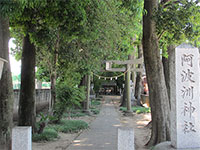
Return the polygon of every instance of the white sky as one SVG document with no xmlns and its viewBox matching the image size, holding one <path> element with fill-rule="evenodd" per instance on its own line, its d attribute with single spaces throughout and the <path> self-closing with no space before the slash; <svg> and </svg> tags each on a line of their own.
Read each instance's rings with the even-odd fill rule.
<svg viewBox="0 0 200 150">
<path fill-rule="evenodd" d="M 16 61 L 14 57 L 13 55 L 12 57 L 12 54 L 9 55 L 11 67 L 11 71 L 13 75 L 19 75 L 21 71 L 21 61 Z M 9 44 L 9 49 L 12 48 L 16 47 L 15 46 L 13 42 L 11 41 L 14 39 L 10 39 Z"/>
</svg>

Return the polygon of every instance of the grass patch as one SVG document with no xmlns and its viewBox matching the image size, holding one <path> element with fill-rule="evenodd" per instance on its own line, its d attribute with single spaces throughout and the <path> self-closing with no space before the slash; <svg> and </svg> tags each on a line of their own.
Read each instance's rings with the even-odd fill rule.
<svg viewBox="0 0 200 150">
<path fill-rule="evenodd" d="M 69 133 L 76 133 L 80 131 L 81 130 L 86 129 L 88 128 L 88 124 L 86 122 L 79 120 L 60 120 L 62 121 L 58 124 L 54 125 L 49 125 L 52 127 L 50 128 L 54 128 L 56 131 L 60 132 Z"/>
<path fill-rule="evenodd" d="M 100 113 L 100 111 L 101 101 L 96 100 L 92 100 L 91 103 L 90 109 L 92 113 L 96 115 Z"/>
<path fill-rule="evenodd" d="M 81 112 L 72 112 L 70 113 L 65 113 L 63 116 L 63 117 L 68 118 L 69 117 L 73 118 L 85 116 L 88 114 Z"/>
<path fill-rule="evenodd" d="M 38 134 L 33 134 L 32 139 L 34 142 L 43 141 L 51 141 L 56 139 L 57 137 L 58 139 L 58 133 L 55 129 L 51 128 L 45 128 L 43 132 L 44 133 Z"/>
<path fill-rule="evenodd" d="M 143 107 L 139 106 L 134 106 L 133 108 L 132 106 L 132 111 L 138 114 L 143 113 L 150 113 L 151 112 L 150 108 Z M 128 109 L 125 107 L 120 107 L 120 111 L 125 111 Z"/>
<path fill-rule="evenodd" d="M 100 110 L 96 108 L 92 108 L 91 111 L 92 113 L 96 115 L 100 113 Z"/>
<path fill-rule="evenodd" d="M 91 102 L 91 106 L 97 106 L 101 105 L 101 102 L 96 100 L 92 100 Z"/>
</svg>

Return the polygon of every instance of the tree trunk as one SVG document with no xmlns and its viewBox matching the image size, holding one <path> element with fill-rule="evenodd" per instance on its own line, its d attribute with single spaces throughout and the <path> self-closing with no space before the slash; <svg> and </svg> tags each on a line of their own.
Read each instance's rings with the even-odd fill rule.
<svg viewBox="0 0 200 150">
<path fill-rule="evenodd" d="M 158 39 L 156 33 L 156 27 L 155 23 L 152 19 L 154 9 L 158 8 L 157 7 L 157 0 L 145 0 L 144 3 L 144 9 L 148 11 L 146 15 L 144 15 L 143 22 L 143 47 L 144 59 L 147 77 L 148 86 L 149 88 L 150 104 L 151 108 L 152 124 L 152 129 L 151 138 L 148 143 L 149 144 L 146 145 L 151 146 L 164 141 L 170 140 L 170 118 L 169 114 L 170 108 L 169 103 L 166 86 L 164 76 L 163 68 L 162 63 L 160 57 L 160 52 L 158 43 Z"/>
<path fill-rule="evenodd" d="M 131 81 L 132 79 L 133 87 L 135 87 L 136 78 L 136 74 L 135 71 L 131 71 L 131 79 L 130 77 Z M 133 52 L 133 54 L 128 56 L 128 60 L 134 60 L 136 58 L 134 54 Z M 136 65 L 134 64 L 130 64 L 130 68 L 136 68 Z"/>
<path fill-rule="evenodd" d="M 18 125 L 21 126 L 32 126 L 33 133 L 35 130 L 35 117 L 36 113 L 35 108 L 35 60 L 36 54 L 35 47 L 33 43 L 31 43 L 29 35 L 27 34 L 24 38 L 23 43 L 22 58 L 21 77 L 21 82 L 20 95 L 19 106 L 18 115 L 19 113 Z"/>
<path fill-rule="evenodd" d="M 11 135 L 13 108 L 13 88 L 11 74 L 9 58 L 8 42 L 9 40 L 9 22 L 8 20 L 3 18 L 0 15 L 0 58 L 2 58 L 8 61 L 9 62 L 4 63 L 3 71 L 2 73 L 2 77 L 0 80 L 0 149 L 3 150 L 10 150 L 11 142 Z"/>
<path fill-rule="evenodd" d="M 55 49 L 53 54 L 52 67 L 50 78 L 51 84 L 51 100 L 50 111 L 49 109 L 51 115 L 53 113 L 52 111 L 54 108 L 56 101 L 56 84 L 57 74 L 57 70 L 58 54 L 59 46 L 60 38 L 58 33 L 57 35 L 57 39 L 55 45 Z"/>
<path fill-rule="evenodd" d="M 171 70 L 172 72 L 171 67 L 173 64 L 172 64 L 175 59 L 173 54 L 175 51 L 175 46 L 173 45 L 169 45 L 168 48 L 168 58 L 163 57 L 162 60 L 164 72 L 166 86 L 167 88 L 168 95 L 170 107 L 171 108 L 170 92 L 170 72 Z"/>
<path fill-rule="evenodd" d="M 127 96 L 126 91 L 126 87 L 125 89 L 124 87 L 123 91 L 122 95 L 123 94 L 120 102 L 120 104 L 121 102 L 120 107 L 126 107 L 127 103 L 126 102 L 127 97 L 125 96 Z"/>
<path fill-rule="evenodd" d="M 49 109 L 51 115 L 52 113 L 52 112 L 54 105 L 56 101 L 56 73 L 54 70 L 51 74 L 50 78 L 51 84 L 51 98 L 50 111 Z"/>
<path fill-rule="evenodd" d="M 141 98 L 141 94 L 142 88 L 141 90 L 142 86 L 142 73 L 141 72 L 137 72 L 136 80 L 135 89 L 135 97 L 137 100 L 137 104 L 138 106 L 142 106 L 141 101 L 140 103 Z M 143 57 L 141 56 L 143 55 L 142 52 L 142 45 L 139 45 L 138 48 L 138 59 Z M 138 68 L 142 68 L 143 66 L 140 64 L 138 64 Z"/>
<path fill-rule="evenodd" d="M 89 112 L 90 102 L 90 85 L 91 79 L 91 75 L 87 75 L 87 89 L 86 100 L 84 106 L 84 110 L 85 112 Z"/>
<path fill-rule="evenodd" d="M 87 85 L 87 76 L 85 74 L 81 79 L 79 86 L 79 87 L 84 86 L 86 87 Z"/>
</svg>

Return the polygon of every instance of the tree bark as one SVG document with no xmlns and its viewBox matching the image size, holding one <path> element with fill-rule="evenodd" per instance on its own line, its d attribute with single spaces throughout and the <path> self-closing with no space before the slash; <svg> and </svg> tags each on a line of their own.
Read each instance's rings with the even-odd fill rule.
<svg viewBox="0 0 200 150">
<path fill-rule="evenodd" d="M 162 63 L 160 57 L 160 52 L 158 43 L 158 39 L 156 33 L 156 25 L 153 19 L 152 18 L 154 9 L 156 9 L 158 4 L 157 5 L 157 0 L 145 0 L 144 3 L 144 9 L 147 10 L 147 14 L 143 16 L 143 46 L 144 60 L 146 71 L 148 85 L 149 89 L 150 103 L 151 108 L 152 124 L 152 130 L 151 137 L 147 145 L 151 146 L 164 141 L 170 140 L 170 118 L 169 114 L 170 108 L 169 103 L 166 86 L 164 76 L 163 68 Z"/>
<path fill-rule="evenodd" d="M 87 76 L 85 74 L 81 79 L 79 86 L 79 87 L 84 86 L 86 87 L 87 85 Z"/>
<path fill-rule="evenodd" d="M 87 92 L 87 75 L 84 75 L 81 79 L 79 86 L 78 85 L 79 88 L 83 86 L 86 87 L 85 90 L 86 94 Z M 85 112 L 87 98 L 82 102 L 82 106 Z"/>
<path fill-rule="evenodd" d="M 33 43 L 31 43 L 29 35 L 28 34 L 24 37 L 23 41 L 22 58 L 21 77 L 21 82 L 20 95 L 19 106 L 18 115 L 19 113 L 18 125 L 21 126 L 32 126 L 33 133 L 35 130 L 35 117 L 36 113 L 35 106 L 35 60 L 36 54 L 35 47 Z"/>
<path fill-rule="evenodd" d="M 58 54 L 59 47 L 60 41 L 60 37 L 58 32 L 57 35 L 57 39 L 55 45 L 55 51 L 54 49 L 52 64 L 53 64 L 52 67 L 50 79 L 51 81 L 51 104 L 50 113 L 52 113 L 52 111 L 56 102 L 56 84 L 57 74 L 57 70 Z"/>
<path fill-rule="evenodd" d="M 91 79 L 91 75 L 87 75 L 87 91 L 85 104 L 84 109 L 85 112 L 89 112 L 90 102 L 90 85 Z"/>
<path fill-rule="evenodd" d="M 162 60 L 164 72 L 165 79 L 167 90 L 169 100 L 170 108 L 171 110 L 171 105 L 170 90 L 170 72 L 172 71 L 171 68 L 172 64 L 173 66 L 173 62 L 175 59 L 173 54 L 175 51 L 175 46 L 173 45 L 169 45 L 168 48 L 168 58 L 163 57 Z"/>
<path fill-rule="evenodd" d="M 131 71 L 131 79 L 130 77 L 131 81 L 132 79 L 133 87 L 135 87 L 136 78 L 136 74 L 135 71 Z M 128 60 L 134 60 L 136 58 L 134 54 L 133 52 L 133 54 L 128 56 Z M 130 68 L 136 68 L 136 65 L 134 64 L 130 64 Z"/>
<path fill-rule="evenodd" d="M 127 97 L 125 96 L 127 96 L 126 92 L 126 88 L 124 87 L 123 91 L 122 95 L 123 94 L 120 102 L 120 104 L 121 102 L 120 107 L 126 107 L 127 105 L 127 101 L 126 103 L 127 99 L 126 101 Z M 126 80 L 126 79 L 125 78 L 125 80 Z M 126 85 L 125 84 L 125 86 L 126 86 Z"/>
<path fill-rule="evenodd" d="M 137 72 L 136 78 L 135 91 L 135 97 L 137 100 L 137 104 L 138 106 L 142 106 L 141 101 L 140 103 L 141 98 L 141 94 L 142 88 L 141 90 L 142 86 L 142 73 L 141 72 Z M 138 60 L 140 57 L 141 59 L 143 55 L 142 50 L 142 45 L 139 45 L 138 48 Z M 142 68 L 142 65 L 140 64 L 138 64 L 138 68 Z"/>
<path fill-rule="evenodd" d="M 4 63 L 3 71 L 2 73 L 2 77 L 0 80 L 0 149 L 3 150 L 10 150 L 11 148 L 11 130 L 12 126 L 13 104 L 13 88 L 11 74 L 9 58 L 9 51 L 8 47 L 9 37 L 9 23 L 8 19 L 2 18 L 0 15 L 0 58 L 2 58 L 8 61 L 9 62 Z"/>
<path fill-rule="evenodd" d="M 49 111 L 51 115 L 52 113 L 52 112 L 54 105 L 56 101 L 56 71 L 52 71 L 51 75 L 50 75 L 51 89 L 51 99 L 50 110 Z"/>
</svg>

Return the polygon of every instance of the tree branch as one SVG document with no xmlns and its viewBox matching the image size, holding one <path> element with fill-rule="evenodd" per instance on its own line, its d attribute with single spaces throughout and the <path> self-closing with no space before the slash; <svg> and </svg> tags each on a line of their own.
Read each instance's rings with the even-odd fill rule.
<svg viewBox="0 0 200 150">
<path fill-rule="evenodd" d="M 162 31 L 160 35 L 158 37 L 158 41 L 162 38 L 163 34 L 167 31 Z"/>
</svg>

